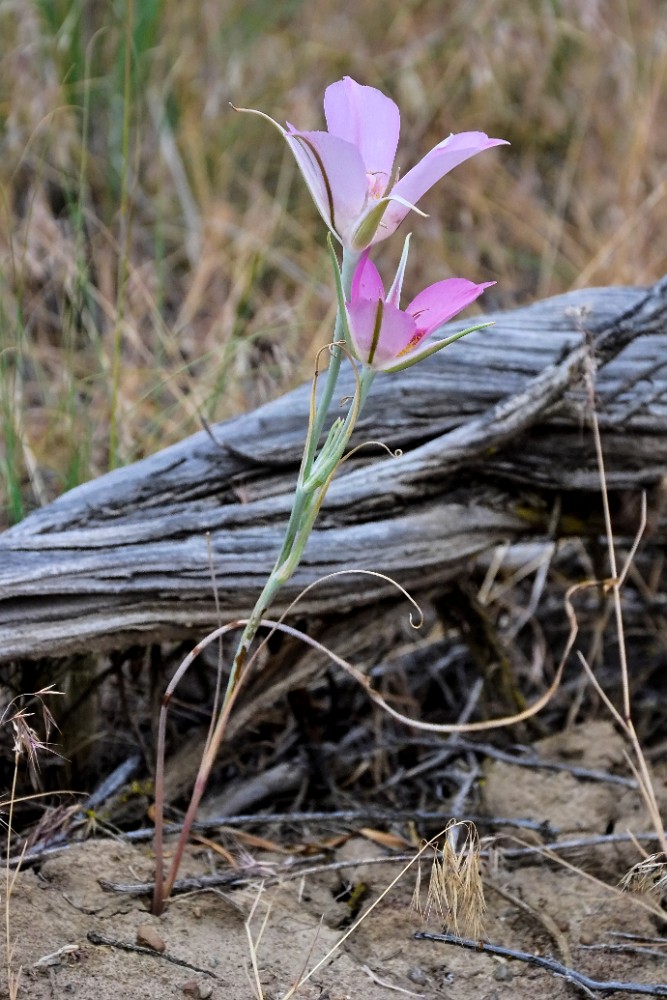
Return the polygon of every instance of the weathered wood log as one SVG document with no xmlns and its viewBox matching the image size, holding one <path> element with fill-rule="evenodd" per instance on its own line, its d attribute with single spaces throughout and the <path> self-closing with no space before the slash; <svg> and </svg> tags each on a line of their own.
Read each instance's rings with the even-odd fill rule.
<svg viewBox="0 0 667 1000">
<path fill-rule="evenodd" d="M 621 511 L 630 495 L 659 485 L 667 473 L 667 278 L 647 289 L 618 287 L 578 291 L 490 317 L 496 323 L 404 373 L 378 377 L 352 443 L 379 439 L 403 455 L 391 458 L 371 447 L 341 466 L 298 570 L 273 610 L 283 610 L 305 586 L 334 571 L 363 567 L 392 575 L 407 588 L 433 587 L 457 572 L 466 559 L 501 541 L 546 536 L 556 500 L 562 505 L 561 533 L 599 532 L 598 472 L 587 417 L 592 403 L 589 373 L 595 364 L 595 403 L 604 436 L 609 487 Z M 111 648 L 191 633 L 199 636 L 218 623 L 211 577 L 212 564 L 222 613 L 231 618 L 248 613 L 274 560 L 282 538 L 303 441 L 310 386 L 305 386 L 253 412 L 203 431 L 155 455 L 72 490 L 0 536 L 0 660 L 64 655 L 80 650 Z M 347 609 L 370 604 L 390 588 L 378 578 L 336 576 L 313 588 L 300 605 L 300 614 Z M 657 513 L 652 526 L 654 540 L 665 541 L 667 522 Z M 633 535 L 637 520 L 625 518 L 616 528 Z"/>
</svg>

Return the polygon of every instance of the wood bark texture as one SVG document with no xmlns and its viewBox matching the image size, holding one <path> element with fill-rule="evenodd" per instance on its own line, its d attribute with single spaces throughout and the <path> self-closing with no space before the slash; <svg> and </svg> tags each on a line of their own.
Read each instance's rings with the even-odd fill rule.
<svg viewBox="0 0 667 1000">
<path fill-rule="evenodd" d="M 471 557 L 502 542 L 545 538 L 555 525 L 558 534 L 594 534 L 602 531 L 599 480 L 590 426 L 593 399 L 601 426 L 609 486 L 619 534 L 635 535 L 639 493 L 647 490 L 653 507 L 648 544 L 664 544 L 667 522 L 658 504 L 667 471 L 667 278 L 648 288 L 620 287 L 580 290 L 490 317 L 496 326 L 477 332 L 402 374 L 377 376 L 352 444 L 379 441 L 402 454 L 393 458 L 371 443 L 343 464 L 334 481 L 301 563 L 272 612 L 281 612 L 308 584 L 316 584 L 299 603 L 299 615 L 352 611 L 390 593 L 392 586 L 376 576 L 326 575 L 361 568 L 389 574 L 411 591 L 436 587 L 456 574 Z M 211 574 L 224 620 L 247 615 L 266 578 L 282 541 L 303 442 L 311 386 L 305 385 L 268 405 L 199 433 L 148 458 L 76 488 L 0 535 L 0 661 L 62 656 L 79 651 L 116 648 L 189 634 L 200 637 L 220 622 Z M 351 376 L 340 394 L 352 390 Z"/>
</svg>

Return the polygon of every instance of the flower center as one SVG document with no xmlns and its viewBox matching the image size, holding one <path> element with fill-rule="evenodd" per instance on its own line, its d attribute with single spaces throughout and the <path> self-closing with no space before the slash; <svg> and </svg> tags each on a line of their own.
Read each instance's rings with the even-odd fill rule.
<svg viewBox="0 0 667 1000">
<path fill-rule="evenodd" d="M 421 331 L 417 330 L 413 335 L 408 343 L 400 350 L 396 356 L 398 358 L 402 357 L 412 352 L 417 347 L 424 337 L 426 333 L 425 329 Z"/>
</svg>

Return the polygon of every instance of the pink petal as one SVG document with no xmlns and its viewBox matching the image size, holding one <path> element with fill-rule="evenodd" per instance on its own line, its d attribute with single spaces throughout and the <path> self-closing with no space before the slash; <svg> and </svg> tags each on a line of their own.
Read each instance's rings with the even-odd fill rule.
<svg viewBox="0 0 667 1000">
<path fill-rule="evenodd" d="M 369 257 L 367 250 L 362 255 L 354 273 L 351 289 L 351 302 L 362 300 L 377 302 L 385 297 L 383 283 L 378 270 Z"/>
<path fill-rule="evenodd" d="M 360 85 L 349 77 L 329 86 L 325 93 L 324 106 L 328 129 L 331 134 L 356 146 L 359 150 L 367 173 L 377 178 L 377 188 L 380 194 L 384 193 L 390 180 L 399 137 L 400 121 L 399 109 L 394 102 L 375 88 Z"/>
<path fill-rule="evenodd" d="M 485 149 L 502 144 L 507 144 L 505 140 L 490 138 L 483 132 L 466 132 L 451 135 L 435 147 L 417 164 L 397 182 L 390 194 L 399 197 L 411 205 L 415 205 L 424 194 L 439 180 L 456 166 Z M 410 210 L 407 206 L 394 201 L 390 203 L 384 216 L 382 226 L 378 232 L 384 238 L 392 234 Z"/>
<path fill-rule="evenodd" d="M 371 363 L 373 368 L 381 368 L 386 364 L 391 363 L 411 342 L 415 334 L 416 326 L 412 317 L 388 303 L 383 304 L 379 338 Z M 373 341 L 380 302 L 361 299 L 348 305 L 348 313 L 351 337 L 357 355 L 362 362 L 368 364 Z"/>
<path fill-rule="evenodd" d="M 351 144 L 326 132 L 289 130 L 285 135 L 317 206 L 327 225 L 342 238 L 346 238 L 354 229 L 360 216 L 364 210 L 368 186 L 365 169 L 359 151 Z"/>
<path fill-rule="evenodd" d="M 484 290 L 496 282 L 477 284 L 462 278 L 449 278 L 436 283 L 426 288 L 413 299 L 406 311 L 414 318 L 417 329 L 424 337 L 456 315 L 479 297 Z"/>
</svg>

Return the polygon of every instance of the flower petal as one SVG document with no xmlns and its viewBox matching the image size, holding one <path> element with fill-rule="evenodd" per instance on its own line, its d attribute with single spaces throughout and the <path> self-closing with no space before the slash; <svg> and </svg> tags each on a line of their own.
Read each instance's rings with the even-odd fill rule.
<svg viewBox="0 0 667 1000">
<path fill-rule="evenodd" d="M 497 145 L 508 144 L 505 140 L 490 138 L 483 132 L 467 132 L 451 135 L 436 146 L 417 164 L 400 179 L 392 189 L 390 196 L 396 196 L 413 206 L 439 180 L 456 166 L 480 152 Z M 393 233 L 409 211 L 406 205 L 392 200 L 386 211 L 382 221 L 382 226 L 378 231 L 380 238 L 385 238 Z"/>
<path fill-rule="evenodd" d="M 416 327 L 422 335 L 426 336 L 464 309 L 479 297 L 484 290 L 496 282 L 477 284 L 462 278 L 449 278 L 436 283 L 426 288 L 414 298 L 406 310 L 415 320 Z"/>
<path fill-rule="evenodd" d="M 365 364 L 373 363 L 371 367 L 381 369 L 387 364 L 393 363 L 398 355 L 410 344 L 415 334 L 416 326 L 412 317 L 388 303 L 361 299 L 348 305 L 348 314 L 351 337 L 358 358 Z M 380 321 L 379 336 L 376 328 L 379 317 Z"/>
<path fill-rule="evenodd" d="M 355 270 L 351 288 L 351 301 L 356 303 L 359 299 L 376 302 L 384 297 L 384 286 L 379 272 L 370 258 L 367 250 L 362 255 Z"/>
<path fill-rule="evenodd" d="M 390 181 L 399 136 L 400 122 L 399 109 L 393 101 L 375 88 L 360 85 L 348 76 L 326 88 L 324 102 L 325 115 L 329 133 L 354 145 L 359 149 L 366 172 L 376 179 L 376 196 L 383 195 Z"/>
<path fill-rule="evenodd" d="M 317 207 L 329 228 L 345 242 L 356 226 L 359 217 L 363 213 L 367 195 L 367 180 L 362 158 L 357 148 L 348 142 L 321 131 L 302 131 L 291 129 L 284 134 L 306 181 Z"/>
</svg>

